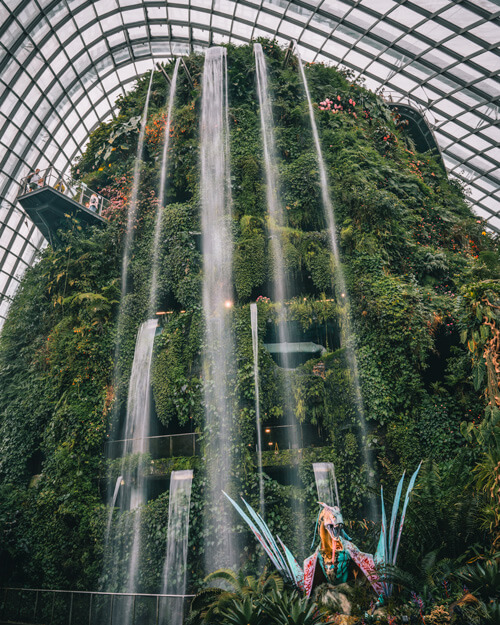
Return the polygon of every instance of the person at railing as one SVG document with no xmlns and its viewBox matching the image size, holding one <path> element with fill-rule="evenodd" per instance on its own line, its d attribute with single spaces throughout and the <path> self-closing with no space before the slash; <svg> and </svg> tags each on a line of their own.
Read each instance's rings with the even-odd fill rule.
<svg viewBox="0 0 500 625">
<path fill-rule="evenodd" d="M 39 174 L 40 170 L 39 168 L 36 168 L 35 171 L 28 175 L 27 179 L 28 183 L 28 190 L 30 191 L 34 190 L 38 187 L 39 187 L 43 186 L 43 180 Z"/>
<path fill-rule="evenodd" d="M 97 212 L 98 208 L 99 200 L 97 194 L 93 193 L 90 199 L 89 206 L 88 206 L 92 211 Z"/>
</svg>

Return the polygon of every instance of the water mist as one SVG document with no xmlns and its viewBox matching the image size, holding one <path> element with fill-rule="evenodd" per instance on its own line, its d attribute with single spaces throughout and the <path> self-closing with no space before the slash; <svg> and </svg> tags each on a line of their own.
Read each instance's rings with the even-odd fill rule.
<svg viewBox="0 0 500 625">
<path fill-rule="evenodd" d="M 307 80 L 301 58 L 296 47 L 299 68 L 307 99 L 310 120 L 317 157 L 320 180 L 322 204 L 325 218 L 328 228 L 330 246 L 335 262 L 335 280 L 338 294 L 344 310 L 342 320 L 344 344 L 346 348 L 351 373 L 359 426 L 363 459 L 367 469 L 368 482 L 371 492 L 375 493 L 375 474 L 373 462 L 367 439 L 367 430 L 357 360 L 354 347 L 354 335 L 351 324 L 349 295 L 347 290 L 337 239 L 337 231 L 334 208 L 331 200 L 326 169 Z M 369 496 L 370 510 L 371 515 L 374 519 L 377 513 L 374 496 Z"/>
<path fill-rule="evenodd" d="M 233 468 L 233 450 L 236 446 L 233 418 L 236 411 L 233 390 L 235 375 L 235 352 L 231 321 L 233 300 L 231 215 L 232 211 L 229 171 L 229 152 L 226 49 L 218 47 L 207 49 L 202 82 L 202 103 L 200 136 L 201 144 L 201 176 L 200 181 L 203 264 L 203 307 L 205 327 L 205 341 L 203 355 L 206 444 L 206 459 L 209 509 L 205 517 L 207 531 L 218 536 L 206 548 L 206 570 L 211 571 L 217 568 L 237 565 L 238 557 L 232 525 L 232 511 L 222 501 L 222 490 L 231 492 L 230 481 Z"/>
</svg>

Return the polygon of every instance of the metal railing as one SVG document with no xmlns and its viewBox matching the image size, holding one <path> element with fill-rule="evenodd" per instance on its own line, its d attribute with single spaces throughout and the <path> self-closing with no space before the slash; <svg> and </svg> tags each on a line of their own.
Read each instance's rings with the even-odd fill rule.
<svg viewBox="0 0 500 625">
<path fill-rule="evenodd" d="M 42 170 L 34 171 L 27 176 L 21 179 L 18 197 L 29 193 L 44 187 L 50 187 L 56 190 L 89 209 L 101 215 L 103 210 L 108 208 L 109 201 L 91 189 L 83 182 L 75 182 L 68 176 L 62 174 L 52 167 Z"/>
<path fill-rule="evenodd" d="M 182 434 L 165 435 L 146 437 L 148 451 L 152 458 L 163 458 L 183 456 L 194 456 L 200 454 L 199 434 L 195 433 L 180 433 Z M 107 456 L 111 458 L 117 458 L 122 456 L 127 447 L 131 447 L 133 439 L 121 439 L 123 440 L 106 441 Z"/>
<path fill-rule="evenodd" d="M 182 608 L 185 612 L 191 603 L 185 599 L 192 599 L 195 595 L 179 595 L 132 593 L 120 593 L 13 588 L 3 588 L 0 606 L 0 619 L 6 623 L 13 623 L 53 625 L 122 625 L 120 615 L 131 614 L 130 625 L 168 625 L 164 617 L 173 602 L 182 602 Z"/>
</svg>

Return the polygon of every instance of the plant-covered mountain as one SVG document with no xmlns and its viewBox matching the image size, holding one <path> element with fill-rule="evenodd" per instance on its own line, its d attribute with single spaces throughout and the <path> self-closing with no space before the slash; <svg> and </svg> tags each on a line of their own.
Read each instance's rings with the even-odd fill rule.
<svg viewBox="0 0 500 625">
<path fill-rule="evenodd" d="M 301 353 L 290 372 L 264 345 L 275 343 L 280 306 L 272 300 L 274 278 L 253 47 L 228 47 L 228 65 L 234 292 L 233 321 L 237 374 L 230 387 L 236 403 L 234 490 L 259 508 L 250 302 L 257 302 L 259 326 L 259 369 L 267 523 L 296 554 L 307 555 L 317 511 L 312 462 L 335 462 L 344 516 L 358 545 L 373 551 L 375 538 L 366 503 L 372 497 L 348 352 L 355 350 L 371 455 L 377 464 L 375 482 L 390 494 L 400 473 L 424 462 L 408 513 L 399 564 L 416 592 L 427 587 L 426 610 L 435 601 L 450 602 L 463 586 L 456 573 L 469 559 L 493 557 L 499 538 L 499 440 L 500 266 L 497 243 L 472 213 L 459 183 L 448 179 L 438 155 L 417 153 L 397 113 L 346 72 L 319 64 L 305 65 L 330 183 L 350 304 L 352 336 L 345 337 L 345 305 L 335 283 L 338 270 L 331 253 L 321 203 L 318 164 L 303 87 L 295 58 L 284 64 L 284 52 L 274 42 L 263 42 L 269 70 L 284 222 L 280 229 L 285 272 L 294 288 L 284 312 L 295 341 L 317 345 L 317 352 Z M 75 220 L 61 234 L 62 246 L 47 249 L 22 281 L 0 338 L 0 400 L 2 579 L 5 586 L 90 589 L 106 586 L 110 574 L 102 569 L 103 540 L 108 511 L 104 501 L 108 482 L 120 475 L 118 465 L 106 453 L 123 417 L 137 331 L 147 315 L 153 239 L 168 88 L 162 72 L 153 76 L 136 221 L 121 328 L 117 337 L 122 250 L 139 128 L 149 77 L 143 77 L 131 93 L 117 101 L 118 115 L 95 131 L 72 173 L 111 200 L 106 230 L 83 229 Z M 204 576 L 203 555 L 209 536 L 203 522 L 206 499 L 204 398 L 202 284 L 199 147 L 202 55 L 186 58 L 190 76 L 180 71 L 170 135 L 169 166 L 162 226 L 158 287 L 163 329 L 154 342 L 152 389 L 158 434 L 197 433 L 199 454 L 167 455 L 162 452 L 137 459 L 153 486 L 145 511 L 139 584 L 142 592 L 159 592 L 167 528 L 169 475 L 173 469 L 194 468 L 189 537 L 189 585 L 194 590 Z M 302 435 L 301 450 L 283 448 L 279 425 L 283 425 L 284 389 L 291 389 L 293 407 Z M 253 540 L 239 524 L 234 530 L 242 535 L 241 566 L 255 573 L 260 564 Z M 297 541 L 292 502 L 302 501 L 308 535 Z"/>
</svg>

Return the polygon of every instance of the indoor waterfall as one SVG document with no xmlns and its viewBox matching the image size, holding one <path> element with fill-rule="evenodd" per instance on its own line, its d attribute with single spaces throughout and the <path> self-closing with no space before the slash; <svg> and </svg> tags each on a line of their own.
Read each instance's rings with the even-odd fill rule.
<svg viewBox="0 0 500 625">
<path fill-rule="evenodd" d="M 334 208 L 331 200 L 327 173 L 321 146 L 307 80 L 302 61 L 296 47 L 298 64 L 306 95 L 311 126 L 317 155 L 323 210 L 328 229 L 330 247 L 334 257 L 335 265 L 335 271 L 334 275 L 338 294 L 343 309 L 342 324 L 343 344 L 345 345 L 350 367 L 361 439 L 361 447 L 364 461 L 367 471 L 367 479 L 371 493 L 375 493 L 375 471 L 367 436 L 366 418 L 363 404 L 357 359 L 355 352 L 353 332 L 350 317 L 350 301 L 347 289 L 337 240 L 337 229 Z M 368 498 L 372 519 L 376 518 L 377 513 L 374 496 L 369 493 Z"/>
<path fill-rule="evenodd" d="M 168 521 L 166 554 L 162 578 L 162 594 L 181 596 L 185 594 L 186 584 L 189 524 L 190 520 L 190 505 L 193 470 L 180 470 L 172 471 L 170 481 Z M 184 599 L 180 597 L 166 597 L 160 611 L 160 622 L 168 623 L 168 625 L 183 625 Z"/>
<path fill-rule="evenodd" d="M 142 456 L 148 451 L 148 442 L 147 438 L 150 434 L 150 372 L 154 339 L 157 326 L 157 318 L 143 322 L 138 331 L 131 374 L 129 384 L 126 420 L 124 430 L 121 460 L 121 494 L 120 517 L 118 522 L 119 530 L 114 533 L 112 523 L 105 549 L 105 561 L 114 589 L 119 588 L 127 592 L 137 592 L 137 582 L 139 559 L 141 513 L 139 508 L 148 501 Z M 116 611 L 116 623 L 126 623 L 127 607 L 122 605 L 123 611 Z"/>
<path fill-rule="evenodd" d="M 137 212 L 137 204 L 143 161 L 142 161 L 150 96 L 154 72 L 152 70 L 142 116 L 133 173 L 132 188 L 128 203 L 127 226 L 124 243 L 124 249 L 122 262 L 121 279 L 121 295 L 119 317 L 120 324 L 122 310 L 124 303 L 124 299 L 127 293 L 127 284 L 129 264 L 131 249 L 135 231 Z"/>
<path fill-rule="evenodd" d="M 256 303 L 251 303 L 250 307 L 252 338 L 253 362 L 255 397 L 256 428 L 257 438 L 257 462 L 259 482 L 259 501 L 260 507 L 259 511 L 262 518 L 265 518 L 264 484 L 263 480 L 262 457 L 262 437 L 260 411 L 259 369 L 258 358 L 259 360 L 258 331 L 258 311 Z"/>
<path fill-rule="evenodd" d="M 149 303 L 149 316 L 155 315 L 157 302 L 158 270 L 158 261 L 162 223 L 163 208 L 164 208 L 167 183 L 168 165 L 168 156 L 170 140 L 170 131 L 173 106 L 175 98 L 179 65 L 181 61 L 181 57 L 177 57 L 171 81 L 168 101 L 167 116 L 164 133 L 163 146 L 160 174 L 160 180 L 158 194 L 158 204 L 155 221 L 154 235 L 152 253 L 152 268 L 150 292 Z"/>
<path fill-rule="evenodd" d="M 232 210 L 229 172 L 226 49 L 219 47 L 207 49 L 202 82 L 202 103 L 200 141 L 201 161 L 201 175 L 200 179 L 203 264 L 203 306 L 205 326 L 205 342 L 203 357 L 207 443 L 206 450 L 210 513 L 206 515 L 207 530 L 212 534 L 217 526 L 217 539 L 210 542 L 206 548 L 206 569 L 210 571 L 223 566 L 235 566 L 238 560 L 234 533 L 231 528 L 232 511 L 222 503 L 222 490 L 232 492 L 229 485 L 232 471 L 232 450 L 236 445 L 233 418 L 235 407 L 231 381 L 235 378 L 235 352 L 231 326 L 233 299 L 231 217 Z"/>
<path fill-rule="evenodd" d="M 330 506 L 336 506 L 340 507 L 340 502 L 334 464 L 330 462 L 324 462 L 320 463 L 313 463 L 313 468 L 318 497 L 318 501 L 325 503 Z"/>
<path fill-rule="evenodd" d="M 123 477 L 122 475 L 119 475 L 115 482 L 115 486 L 112 497 L 110 507 L 109 505 L 109 510 L 106 528 L 105 539 L 105 544 L 108 543 L 113 515 L 119 491 Z"/>
<path fill-rule="evenodd" d="M 289 373 L 291 369 L 289 345 L 290 341 L 286 316 L 286 302 L 288 295 L 288 285 L 283 261 L 284 257 L 282 236 L 284 224 L 283 213 L 283 207 L 280 195 L 280 185 L 275 143 L 273 114 L 269 91 L 266 64 L 261 44 L 255 43 L 254 48 L 256 67 L 257 89 L 260 109 L 261 131 L 265 167 L 266 189 L 266 197 L 268 213 L 268 223 L 273 263 L 273 301 L 279 304 L 277 326 L 283 366 L 283 413 L 285 425 L 287 447 L 293 449 L 300 449 L 300 441 L 299 428 L 295 415 L 293 400 L 293 395 Z M 302 533 L 301 521 L 303 517 L 301 507 L 300 503 L 296 510 L 298 522 L 296 526 L 298 533 Z M 296 487 L 300 488 L 300 482 L 298 472 L 292 469 L 291 475 L 292 481 Z"/>
</svg>

